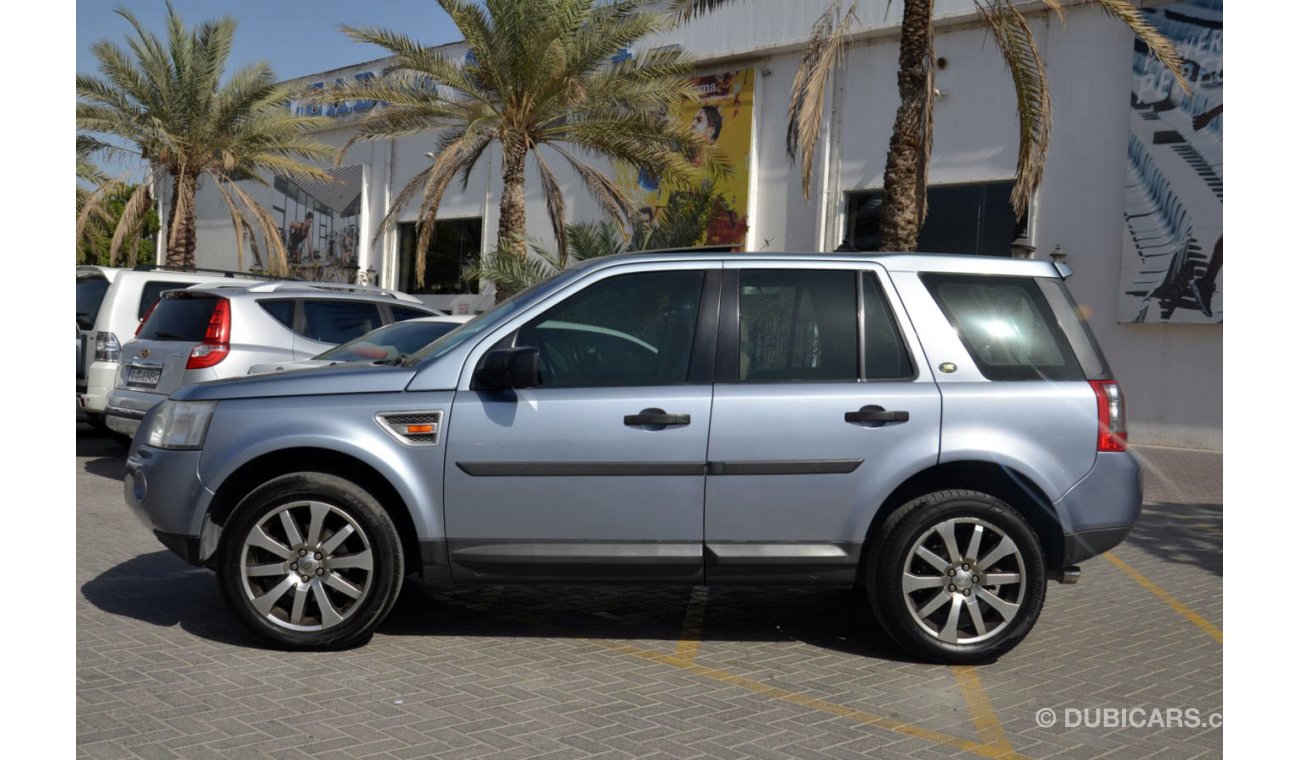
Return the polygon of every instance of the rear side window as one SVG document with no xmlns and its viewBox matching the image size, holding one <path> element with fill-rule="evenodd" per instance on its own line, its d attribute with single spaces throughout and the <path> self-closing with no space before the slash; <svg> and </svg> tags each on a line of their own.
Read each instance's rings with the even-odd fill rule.
<svg viewBox="0 0 1300 760">
<path fill-rule="evenodd" d="M 168 281 L 149 281 L 144 283 L 138 307 L 137 319 L 142 318 L 165 291 L 169 290 L 186 288 L 196 283 Z"/>
<path fill-rule="evenodd" d="M 739 381 L 744 382 L 834 381 L 856 381 L 859 375 L 857 329 L 857 274 L 851 271 L 815 270 L 744 270 L 740 275 Z"/>
<path fill-rule="evenodd" d="M 259 301 L 258 305 L 280 323 L 289 329 L 293 329 L 295 300 L 276 300 L 274 301 Z"/>
<path fill-rule="evenodd" d="M 78 327 L 82 329 L 92 329 L 106 293 L 110 284 L 107 279 L 100 277 L 77 278 L 76 287 L 76 312 Z"/>
<path fill-rule="evenodd" d="M 399 322 L 414 318 L 418 318 L 432 316 L 430 313 L 410 308 L 397 306 L 392 306 L 391 309 L 394 322 Z"/>
<path fill-rule="evenodd" d="M 218 298 L 210 296 L 196 296 L 186 293 L 163 298 L 142 326 L 138 338 L 142 340 L 198 342 L 203 340 Z"/>
<path fill-rule="evenodd" d="M 302 335 L 313 340 L 336 344 L 348 341 L 383 325 L 378 305 L 374 303 L 339 300 L 303 300 L 304 324 Z"/>
<path fill-rule="evenodd" d="M 1037 282 L 1033 278 L 936 274 L 922 274 L 922 280 L 940 306 L 983 375 L 990 380 L 1084 380 L 1084 374 L 1052 309 Z"/>
</svg>

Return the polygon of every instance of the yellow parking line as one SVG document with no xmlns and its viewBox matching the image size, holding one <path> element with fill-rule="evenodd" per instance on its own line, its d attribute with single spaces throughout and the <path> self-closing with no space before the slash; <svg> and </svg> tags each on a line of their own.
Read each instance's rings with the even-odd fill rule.
<svg viewBox="0 0 1300 760">
<path fill-rule="evenodd" d="M 952 666 L 952 671 L 962 692 L 978 736 L 986 745 L 1001 747 L 1009 754 L 1013 753 L 1013 749 L 1007 737 L 997 714 L 981 683 L 978 673 L 978 669 L 972 666 Z"/>
<path fill-rule="evenodd" d="M 678 659 L 688 663 L 693 662 L 698 652 L 708 592 L 707 587 L 693 587 L 677 645 L 676 655 Z"/>
<path fill-rule="evenodd" d="M 1103 556 L 1113 564 L 1184 617 L 1200 628 L 1218 643 L 1223 644 L 1223 632 L 1218 628 L 1193 611 L 1170 594 L 1110 552 L 1105 552 Z"/>
<path fill-rule="evenodd" d="M 969 740 L 925 728 L 887 717 L 876 715 L 802 694 L 775 687 L 723 670 L 705 667 L 682 659 L 675 655 L 670 655 L 600 640 L 586 640 L 591 644 L 612 651 L 676 668 L 692 674 L 745 689 L 758 694 L 853 720 L 865 724 L 989 758 L 1019 758 L 1005 740 L 999 744 Z"/>
</svg>

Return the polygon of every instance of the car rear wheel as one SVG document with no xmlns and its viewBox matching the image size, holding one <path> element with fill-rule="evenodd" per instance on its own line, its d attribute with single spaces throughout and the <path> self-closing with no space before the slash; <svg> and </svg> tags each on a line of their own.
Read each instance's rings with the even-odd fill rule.
<svg viewBox="0 0 1300 760">
<path fill-rule="evenodd" d="M 306 472 L 280 476 L 255 489 L 242 500 L 224 529 L 217 576 L 227 605 L 255 634 L 276 646 L 293 649 L 335 649 L 365 643 L 396 601 L 404 573 L 401 542 L 390 517 L 370 494 L 350 481 L 324 473 Z"/>
<path fill-rule="evenodd" d="M 922 659 L 957 664 L 988 661 L 1010 650 L 1030 632 L 1041 610 L 1046 588 L 1045 566 L 1039 540 L 1023 518 L 1008 504 L 986 494 L 962 489 L 928 494 L 905 505 L 883 523 L 883 538 L 866 586 L 880 624 L 898 644 Z"/>
</svg>

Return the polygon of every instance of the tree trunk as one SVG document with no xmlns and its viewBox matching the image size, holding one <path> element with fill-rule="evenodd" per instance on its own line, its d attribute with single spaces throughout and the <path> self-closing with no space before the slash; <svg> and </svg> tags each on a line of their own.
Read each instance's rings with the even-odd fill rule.
<svg viewBox="0 0 1300 760">
<path fill-rule="evenodd" d="M 899 66 L 897 78 L 900 100 L 885 169 L 881 248 L 885 251 L 915 251 L 925 212 L 925 178 L 929 160 L 928 120 L 932 86 L 933 32 L 932 20 L 933 0 L 905 0 L 901 30 Z"/>
<path fill-rule="evenodd" d="M 169 211 L 167 252 L 166 261 L 167 266 L 188 269 L 195 269 L 196 227 L 195 198 L 199 176 L 184 172 L 173 174 L 172 203 Z"/>
<path fill-rule="evenodd" d="M 503 183 L 503 192 L 500 205 L 500 213 L 498 237 L 498 247 L 507 248 L 515 257 L 521 260 L 527 256 L 526 235 L 525 185 L 525 162 L 527 151 L 525 145 L 521 142 L 503 145 L 502 173 Z"/>
</svg>

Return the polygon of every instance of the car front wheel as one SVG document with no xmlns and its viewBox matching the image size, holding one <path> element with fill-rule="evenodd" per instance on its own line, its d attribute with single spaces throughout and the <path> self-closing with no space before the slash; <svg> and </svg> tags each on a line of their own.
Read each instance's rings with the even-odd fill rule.
<svg viewBox="0 0 1300 760">
<path fill-rule="evenodd" d="M 228 606 L 256 635 L 277 646 L 292 649 L 335 649 L 365 643 L 396 600 L 404 574 L 401 542 L 390 517 L 368 492 L 348 480 L 322 473 L 304 472 L 280 476 L 251 491 L 240 503 L 224 529 L 217 577 Z"/>
<path fill-rule="evenodd" d="M 929 494 L 905 505 L 885 521 L 878 557 L 868 580 L 868 591 L 880 624 L 896 642 L 915 655 L 928 660 L 957 664 L 988 661 L 1010 650 L 1030 632 L 1042 608 L 1046 584 L 1045 564 L 1038 539 L 1022 517 L 1008 504 L 986 494 L 962 489 Z"/>
</svg>

